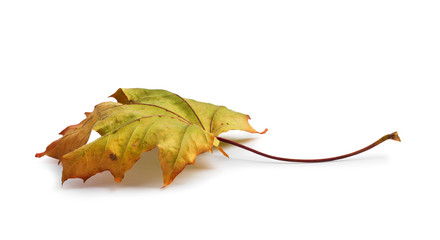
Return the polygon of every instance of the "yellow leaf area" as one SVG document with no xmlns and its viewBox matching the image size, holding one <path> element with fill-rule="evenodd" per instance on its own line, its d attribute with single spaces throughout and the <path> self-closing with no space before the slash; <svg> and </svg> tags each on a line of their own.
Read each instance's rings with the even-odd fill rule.
<svg viewBox="0 0 440 240">
<path fill-rule="evenodd" d="M 225 107 L 183 98 L 176 94 L 163 90 L 136 89 L 119 89 L 112 95 L 118 102 L 105 102 L 97 105 L 92 113 L 86 113 L 86 119 L 79 123 L 68 127 L 61 132 L 62 137 L 49 145 L 45 152 L 36 154 L 36 158 L 46 155 L 59 159 L 63 167 L 62 181 L 72 178 L 81 178 L 85 181 L 90 177 L 96 174 L 107 170 L 111 172 L 116 182 L 121 182 L 126 171 L 134 165 L 142 153 L 158 147 L 160 164 L 163 172 L 163 186 L 169 185 L 187 164 L 194 164 L 196 156 L 210 150 L 215 146 L 224 154 L 223 150 L 218 146 L 219 140 L 215 137 L 230 130 L 240 130 L 252 133 L 259 133 L 248 124 L 249 116 L 244 114 L 233 111 Z M 97 131 L 101 137 L 87 144 L 92 129 Z"/>
</svg>

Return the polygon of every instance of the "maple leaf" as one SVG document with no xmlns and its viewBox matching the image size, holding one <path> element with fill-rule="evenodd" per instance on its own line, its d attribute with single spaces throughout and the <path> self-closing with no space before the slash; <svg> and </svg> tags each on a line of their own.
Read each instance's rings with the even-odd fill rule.
<svg viewBox="0 0 440 240">
<path fill-rule="evenodd" d="M 163 90 L 137 89 L 118 89 L 112 96 L 119 102 L 106 102 L 96 105 L 93 113 L 86 113 L 86 119 L 79 123 L 68 127 L 61 132 L 62 137 L 49 145 L 45 152 L 36 154 L 37 158 L 46 155 L 59 159 L 63 167 L 62 182 L 72 178 L 81 178 L 85 181 L 97 173 L 109 170 L 117 183 L 122 180 L 126 171 L 134 165 L 142 153 L 158 147 L 159 151 L 159 159 L 163 174 L 163 186 L 170 184 L 179 173 L 184 169 L 187 164 L 194 164 L 196 156 L 207 151 L 212 151 L 213 146 L 217 147 L 222 153 L 226 155 L 218 145 L 219 141 L 216 137 L 220 134 L 230 130 L 240 130 L 255 133 L 259 133 L 248 124 L 249 116 L 244 114 L 233 111 L 225 107 L 183 98 L 176 94 Z M 91 143 L 86 144 L 93 129 L 102 136 Z"/>
<path fill-rule="evenodd" d="M 293 162 L 319 162 L 332 161 L 353 156 L 368 150 L 390 139 L 400 141 L 397 131 L 386 135 L 373 143 L 357 151 L 335 157 L 315 159 L 298 159 L 278 157 L 263 153 L 233 141 L 219 137 L 220 134 L 232 130 L 240 130 L 252 133 L 265 133 L 267 129 L 262 132 L 258 132 L 249 125 L 250 116 L 233 111 L 225 107 L 183 98 L 176 94 L 163 90 L 135 89 L 119 89 L 112 95 L 118 102 L 106 102 L 96 105 L 94 111 L 86 114 L 86 118 L 78 124 L 69 126 L 59 133 L 63 136 L 49 145 L 44 152 L 35 154 L 37 158 L 46 155 L 59 159 L 63 167 L 62 182 L 72 178 L 81 178 L 85 181 L 93 175 L 107 170 L 111 172 L 116 182 L 121 182 L 125 174 L 136 162 L 143 152 L 149 151 L 157 147 L 159 151 L 159 159 L 163 174 L 163 186 L 169 185 L 187 164 L 194 164 L 196 156 L 217 147 L 226 157 L 227 155 L 219 146 L 220 141 L 234 145 L 271 159 Z M 101 137 L 87 144 L 92 130 L 98 131 Z"/>
</svg>

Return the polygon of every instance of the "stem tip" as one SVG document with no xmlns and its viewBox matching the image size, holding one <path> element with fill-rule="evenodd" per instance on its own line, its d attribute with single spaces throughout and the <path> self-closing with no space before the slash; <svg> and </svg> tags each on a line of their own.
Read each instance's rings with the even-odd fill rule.
<svg viewBox="0 0 440 240">
<path fill-rule="evenodd" d="M 389 137 L 389 139 L 390 139 L 401 142 L 401 140 L 397 132 L 398 131 L 391 133 Z"/>
</svg>

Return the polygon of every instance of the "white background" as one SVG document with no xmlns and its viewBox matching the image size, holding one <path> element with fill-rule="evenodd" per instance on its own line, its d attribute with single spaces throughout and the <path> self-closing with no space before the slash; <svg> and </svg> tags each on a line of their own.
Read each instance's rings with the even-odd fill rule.
<svg viewBox="0 0 440 240">
<path fill-rule="evenodd" d="M 438 1 L 207 1 L 34 1 L 6 0 L 0 2 L 0 55 L 2 151 L 1 164 L 0 239 L 307 239 L 439 239 L 440 127 L 438 83 L 440 78 L 440 7 Z M 356 150 L 395 130 L 399 132 L 403 142 L 388 141 L 368 152 L 346 160 L 316 164 L 290 164 L 266 159 L 232 146 L 222 145 L 231 158 L 225 158 L 217 151 L 200 155 L 193 166 L 188 166 L 169 187 L 161 189 L 162 179 L 156 151 L 143 154 L 141 160 L 128 172 L 122 183 L 117 184 L 108 172 L 96 175 L 83 184 L 81 180 L 69 180 L 61 187 L 61 167 L 50 157 L 34 158 L 35 153 L 42 152 L 49 143 L 58 138 L 59 131 L 82 120 L 84 112 L 93 110 L 94 105 L 104 100 L 121 86 L 169 90 L 185 97 L 221 105 L 251 115 L 251 123 L 257 130 L 270 129 L 264 136 L 233 132 L 223 136 L 275 155 L 302 158 L 330 157 Z"/>
</svg>

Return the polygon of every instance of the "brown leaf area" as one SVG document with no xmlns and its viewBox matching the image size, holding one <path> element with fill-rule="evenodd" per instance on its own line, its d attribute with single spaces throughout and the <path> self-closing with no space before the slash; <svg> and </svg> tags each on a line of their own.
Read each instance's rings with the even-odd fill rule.
<svg viewBox="0 0 440 240">
<path fill-rule="evenodd" d="M 196 157 L 207 151 L 212 151 L 213 146 L 218 147 L 217 135 L 230 130 L 240 130 L 252 133 L 259 133 L 248 124 L 249 116 L 244 114 L 233 111 L 225 107 L 183 98 L 176 94 L 163 90 L 135 89 L 120 89 L 112 95 L 118 102 L 106 102 L 96 105 L 94 111 L 86 114 L 86 118 L 78 124 L 71 125 L 59 133 L 63 136 L 49 145 L 44 152 L 36 154 L 36 158 L 46 155 L 59 159 L 63 167 L 62 182 L 72 178 L 81 178 L 85 181 L 97 173 L 105 171 L 110 171 L 116 182 L 121 182 L 126 171 L 130 169 L 140 157 L 143 152 L 149 151 L 157 147 L 159 151 L 159 159 L 163 174 L 164 187 L 171 183 L 187 164 L 194 164 Z M 101 137 L 87 144 L 92 129 L 97 131 Z"/>
</svg>

